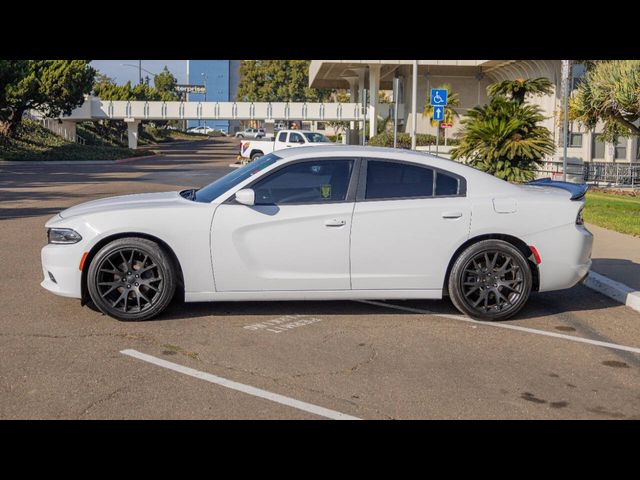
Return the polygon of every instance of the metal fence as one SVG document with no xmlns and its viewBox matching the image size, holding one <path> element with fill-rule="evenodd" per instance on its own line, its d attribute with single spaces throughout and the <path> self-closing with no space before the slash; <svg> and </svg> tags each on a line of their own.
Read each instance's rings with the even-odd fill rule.
<svg viewBox="0 0 640 480">
<path fill-rule="evenodd" d="M 640 164 L 632 163 L 615 163 L 593 162 L 588 162 L 583 164 L 583 173 L 585 182 L 597 185 L 604 184 L 602 185 L 640 188 Z"/>
<path fill-rule="evenodd" d="M 567 164 L 567 181 L 580 183 L 584 182 L 596 185 L 608 186 L 640 188 L 640 163 L 589 162 L 579 163 L 576 162 Z M 549 161 L 544 163 L 537 171 L 537 177 L 549 177 L 557 180 L 561 180 L 563 170 L 561 161 Z"/>
</svg>

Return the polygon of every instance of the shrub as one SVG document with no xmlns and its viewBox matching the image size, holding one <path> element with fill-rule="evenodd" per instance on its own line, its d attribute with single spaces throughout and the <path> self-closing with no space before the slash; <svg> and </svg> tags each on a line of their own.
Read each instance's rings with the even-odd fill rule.
<svg viewBox="0 0 640 480">
<path fill-rule="evenodd" d="M 368 145 L 372 146 L 393 147 L 393 132 L 386 132 L 381 134 L 380 134 L 373 137 L 369 140 Z M 416 142 L 417 146 L 435 145 L 436 141 L 436 137 L 434 135 L 426 134 L 416 134 Z M 397 148 L 410 149 L 411 147 L 411 136 L 407 133 L 399 133 L 397 135 Z"/>
</svg>

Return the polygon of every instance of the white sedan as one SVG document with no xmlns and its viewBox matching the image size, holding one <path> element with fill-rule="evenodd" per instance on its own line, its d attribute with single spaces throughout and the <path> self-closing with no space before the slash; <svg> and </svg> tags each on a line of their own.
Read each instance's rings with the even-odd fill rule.
<svg viewBox="0 0 640 480">
<path fill-rule="evenodd" d="M 215 129 L 212 128 L 208 126 L 196 126 L 198 127 L 193 127 L 188 129 L 187 132 L 189 133 L 210 134 L 215 132 Z"/>
<path fill-rule="evenodd" d="M 440 299 L 447 294 L 459 311 L 478 319 L 496 320 L 510 318 L 524 306 L 532 290 L 542 292 L 570 288 L 588 275 L 593 236 L 583 225 L 581 215 L 586 187 L 552 181 L 535 185 L 514 185 L 457 162 L 405 150 L 337 145 L 286 150 L 266 155 L 198 190 L 121 196 L 88 202 L 63 211 L 47 221 L 49 244 L 42 249 L 43 287 L 56 294 L 93 302 L 102 312 L 122 320 L 149 320 L 164 310 L 180 288 L 186 302 L 215 301 L 389 299 Z"/>
</svg>

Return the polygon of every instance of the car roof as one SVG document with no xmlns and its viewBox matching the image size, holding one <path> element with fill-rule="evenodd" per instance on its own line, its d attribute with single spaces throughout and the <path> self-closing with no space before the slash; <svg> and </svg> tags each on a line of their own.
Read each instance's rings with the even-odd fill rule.
<svg viewBox="0 0 640 480">
<path fill-rule="evenodd" d="M 274 152 L 280 159 L 281 163 L 307 158 L 317 160 L 333 158 L 337 156 L 374 158 L 405 161 L 419 163 L 463 176 L 467 181 L 468 193 L 492 195 L 496 193 L 496 189 L 513 194 L 519 191 L 518 187 L 498 178 L 462 163 L 428 153 L 403 149 L 397 149 L 385 147 L 335 144 L 331 145 L 300 147 L 292 149 L 285 149 Z"/>
</svg>

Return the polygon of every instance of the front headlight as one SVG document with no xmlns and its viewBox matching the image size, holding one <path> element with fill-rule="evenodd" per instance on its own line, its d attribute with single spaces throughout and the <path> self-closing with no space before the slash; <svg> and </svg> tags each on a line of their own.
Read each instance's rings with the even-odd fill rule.
<svg viewBox="0 0 640 480">
<path fill-rule="evenodd" d="M 80 234 L 75 231 L 71 229 L 57 228 L 49 228 L 47 231 L 48 243 L 53 244 L 74 244 L 79 242 L 82 238 Z"/>
</svg>

